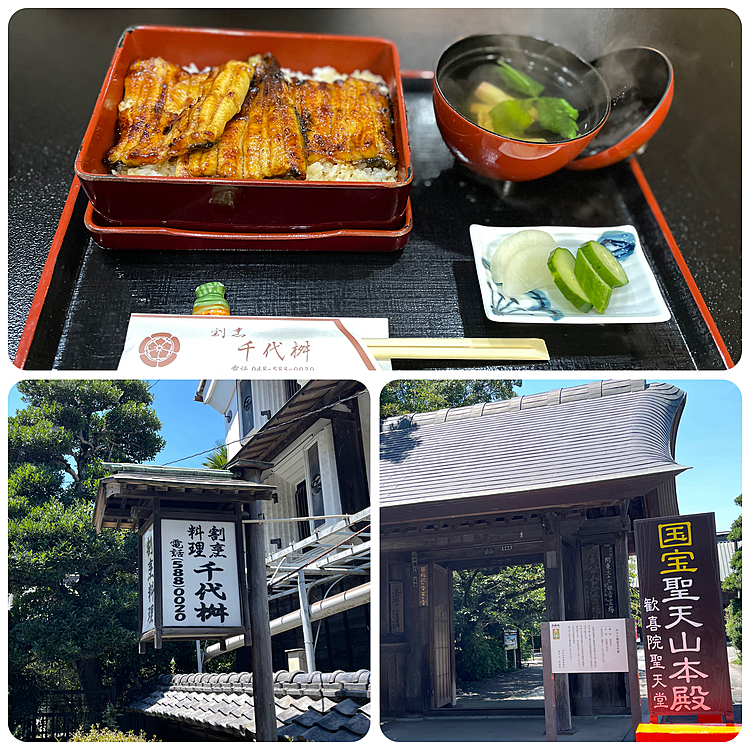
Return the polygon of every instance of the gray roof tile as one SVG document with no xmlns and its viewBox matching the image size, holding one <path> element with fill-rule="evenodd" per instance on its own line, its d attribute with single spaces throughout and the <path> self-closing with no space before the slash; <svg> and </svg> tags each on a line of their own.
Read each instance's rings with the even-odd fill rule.
<svg viewBox="0 0 750 750">
<path fill-rule="evenodd" d="M 334 707 L 335 711 L 348 716 L 353 716 L 361 708 L 360 704 L 349 698 L 335 704 Z"/>
<path fill-rule="evenodd" d="M 288 735 L 308 741 L 349 741 L 359 739 L 369 728 L 369 692 L 370 674 L 368 670 L 348 674 L 340 670 L 332 673 L 301 673 L 279 672 L 273 677 L 279 737 Z M 251 676 L 247 673 L 224 674 L 164 675 L 156 680 L 148 693 L 137 698 L 129 707 L 132 711 L 225 731 L 229 735 L 253 739 L 255 726 Z"/>
<path fill-rule="evenodd" d="M 565 487 L 626 485 L 634 489 L 654 487 L 687 468 L 674 462 L 673 442 L 686 394 L 672 385 L 639 381 L 604 381 L 503 401 L 385 420 L 381 426 L 381 503 L 385 522 L 394 508 L 418 504 L 430 505 L 444 500 L 465 501 L 474 498 L 498 497 L 498 511 L 503 509 L 503 497 L 549 493 Z"/>
</svg>

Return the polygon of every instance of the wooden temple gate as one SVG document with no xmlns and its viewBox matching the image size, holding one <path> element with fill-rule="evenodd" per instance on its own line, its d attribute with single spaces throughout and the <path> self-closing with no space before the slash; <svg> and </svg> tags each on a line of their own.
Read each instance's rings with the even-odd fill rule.
<svg viewBox="0 0 750 750">
<path fill-rule="evenodd" d="M 452 570 L 496 568 L 541 563 L 545 573 L 546 616 L 549 621 L 631 617 L 628 558 L 634 551 L 632 520 L 678 514 L 674 476 L 684 469 L 672 460 L 676 426 L 684 399 L 671 400 L 672 409 L 658 420 L 668 455 L 660 458 L 658 469 L 644 470 L 643 457 L 638 455 L 633 467 L 617 463 L 616 472 L 599 465 L 590 481 L 581 482 L 571 462 L 560 462 L 568 482 L 515 488 L 504 496 L 487 494 L 477 477 L 485 472 L 495 488 L 505 475 L 530 468 L 522 463 L 490 464 L 491 456 L 455 479 L 456 494 L 448 496 L 445 477 L 435 476 L 439 466 L 460 473 L 467 460 L 467 442 L 485 417 L 467 416 L 465 422 L 435 424 L 435 415 L 400 432 L 398 428 L 381 435 L 381 602 L 381 712 L 390 716 L 423 714 L 456 702 L 453 631 Z M 557 674 L 555 682 L 559 732 L 571 729 L 571 715 L 629 714 L 627 674 Z M 553 419 L 570 416 L 570 411 L 560 405 L 543 409 Z M 594 405 L 612 407 L 618 399 L 600 396 Z M 417 463 L 423 462 L 427 476 L 417 476 Z M 524 410 L 516 409 L 510 412 L 517 422 Z M 437 498 L 429 498 L 433 479 Z M 582 455 L 582 460 L 590 466 L 592 455 Z M 439 460 L 431 447 L 439 447 Z M 640 397 L 646 390 L 634 388 Z M 653 447 L 654 433 L 647 443 Z"/>
</svg>

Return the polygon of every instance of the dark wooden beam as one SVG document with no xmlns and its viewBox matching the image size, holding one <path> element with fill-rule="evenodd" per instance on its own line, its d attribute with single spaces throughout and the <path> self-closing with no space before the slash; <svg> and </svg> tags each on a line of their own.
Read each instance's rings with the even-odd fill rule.
<svg viewBox="0 0 750 750">
<path fill-rule="evenodd" d="M 547 616 L 549 622 L 565 620 L 565 606 L 563 576 L 562 547 L 562 537 L 560 531 L 560 519 L 556 513 L 551 513 L 543 518 L 543 541 L 545 580 L 545 593 Z M 554 676 L 554 685 L 557 721 L 557 733 L 566 732 L 572 730 L 570 699 L 568 675 L 560 673 Z"/>
<path fill-rule="evenodd" d="M 562 538 L 563 579 L 566 619 L 571 620 L 581 620 L 586 619 L 581 556 L 581 541 L 579 535 L 569 535 Z M 569 681 L 571 701 L 571 714 L 579 716 L 586 716 L 593 714 L 592 703 L 592 688 L 591 675 L 587 673 L 568 675 Z"/>
<path fill-rule="evenodd" d="M 441 560 L 484 559 L 494 559 L 537 554 L 542 555 L 541 539 L 537 541 L 520 541 L 510 544 L 489 546 L 483 545 L 469 545 L 448 549 L 440 548 L 420 551 L 420 558 L 436 562 Z"/>
<path fill-rule="evenodd" d="M 482 570 L 490 568 L 500 568 L 536 564 L 543 564 L 544 555 L 540 552 L 534 554 L 519 556 L 499 558 L 480 558 L 461 560 L 453 560 L 435 561 L 453 570 Z"/>
</svg>

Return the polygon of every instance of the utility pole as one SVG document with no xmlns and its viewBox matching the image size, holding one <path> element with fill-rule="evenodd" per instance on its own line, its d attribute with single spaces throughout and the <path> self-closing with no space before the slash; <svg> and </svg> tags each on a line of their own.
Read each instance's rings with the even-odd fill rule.
<svg viewBox="0 0 750 750">
<path fill-rule="evenodd" d="M 304 569 L 298 572 L 298 588 L 304 645 L 305 649 L 306 663 L 307 672 L 312 672 L 316 670 L 315 661 L 315 654 L 309 608 L 308 591 L 305 579 Z"/>
<path fill-rule="evenodd" d="M 274 695 L 270 619 L 266 573 L 264 533 L 262 524 L 258 523 L 263 517 L 261 496 L 255 495 L 249 505 L 249 524 L 245 524 L 249 608 L 251 636 L 251 655 L 253 678 L 253 697 L 255 721 L 255 740 L 259 742 L 277 742 L 276 709 Z M 261 470 L 268 465 L 247 466 L 244 462 L 242 468 L 243 480 L 260 483 Z"/>
</svg>

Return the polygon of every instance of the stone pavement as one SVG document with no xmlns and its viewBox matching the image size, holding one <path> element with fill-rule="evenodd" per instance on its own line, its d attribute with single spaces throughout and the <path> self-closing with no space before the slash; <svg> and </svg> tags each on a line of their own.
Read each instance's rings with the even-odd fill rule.
<svg viewBox="0 0 750 750">
<path fill-rule="evenodd" d="M 385 719 L 380 723 L 385 736 L 394 741 L 497 742 L 545 742 L 544 715 L 528 715 L 528 708 L 543 709 L 542 666 L 540 661 L 529 662 L 525 669 L 474 682 L 463 683 L 457 691 L 457 703 L 454 716 L 429 716 L 406 719 Z M 633 742 L 633 737 L 630 716 L 573 717 L 574 735 L 558 735 L 559 742 Z M 735 721 L 741 723 L 742 676 L 741 665 L 735 664 L 736 654 L 731 647 L 728 651 L 733 700 L 735 707 Z M 644 649 L 639 648 L 639 674 L 641 681 L 643 717 L 647 719 Z M 501 716 L 493 712 L 499 707 L 509 712 Z M 471 714 L 461 715 L 463 709 Z M 488 711 L 483 716 L 482 709 Z"/>
<path fill-rule="evenodd" d="M 462 683 L 457 690 L 457 705 L 462 708 L 501 708 L 505 705 L 505 701 L 523 701 L 530 707 L 543 707 L 544 694 L 543 685 L 542 662 L 538 660 L 527 663 L 524 669 L 513 672 L 503 673 L 495 677 L 470 682 Z M 491 705 L 502 700 L 503 705 Z"/>
<path fill-rule="evenodd" d="M 382 722 L 381 727 L 386 737 L 394 741 L 489 742 L 545 742 L 544 717 L 512 716 L 492 717 L 460 717 L 450 718 L 440 717 L 411 720 L 405 719 L 389 719 Z M 574 723 L 576 734 L 558 736 L 558 742 L 623 742 L 631 732 L 631 721 L 629 716 L 603 717 L 576 717 Z"/>
</svg>

